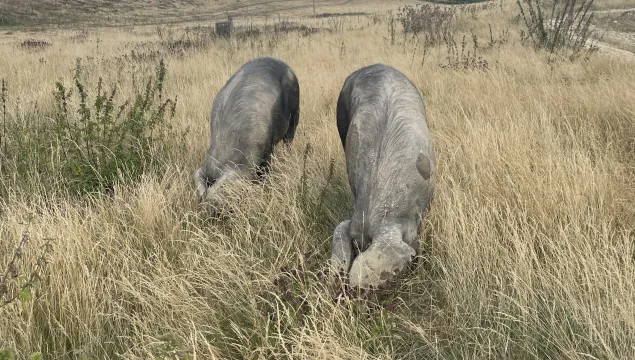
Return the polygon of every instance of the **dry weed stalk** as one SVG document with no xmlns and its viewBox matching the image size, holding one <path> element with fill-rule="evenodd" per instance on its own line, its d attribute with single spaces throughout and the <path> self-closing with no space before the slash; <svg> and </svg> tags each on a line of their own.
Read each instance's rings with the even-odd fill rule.
<svg viewBox="0 0 635 360">
<path fill-rule="evenodd" d="M 29 227 L 31 223 L 31 218 L 29 217 L 20 237 L 18 244 L 15 249 L 12 257 L 7 264 L 6 269 L 0 280 L 0 308 L 4 307 L 19 299 L 23 301 L 28 301 L 32 296 L 32 288 L 41 280 L 41 276 L 44 269 L 48 262 L 48 257 L 52 251 L 52 244 L 49 239 L 43 246 L 43 252 L 37 258 L 31 270 L 26 277 L 22 284 L 17 286 L 17 290 L 10 291 L 8 283 L 8 280 L 17 280 L 20 275 L 20 271 L 19 262 L 23 260 L 25 247 L 29 244 L 30 238 Z"/>
<path fill-rule="evenodd" d="M 516 0 L 521 15 L 527 28 L 527 35 L 536 49 L 544 49 L 552 54 L 562 49 L 571 50 L 571 58 L 576 58 L 584 53 L 587 57 L 598 50 L 595 42 L 591 41 L 590 46 L 586 46 L 589 40 L 592 39 L 593 31 L 591 27 L 593 18 L 593 13 L 590 9 L 595 0 L 551 0 L 551 12 L 546 14 L 543 10 L 547 0 Z M 527 13 L 524 11 L 527 6 Z"/>
</svg>

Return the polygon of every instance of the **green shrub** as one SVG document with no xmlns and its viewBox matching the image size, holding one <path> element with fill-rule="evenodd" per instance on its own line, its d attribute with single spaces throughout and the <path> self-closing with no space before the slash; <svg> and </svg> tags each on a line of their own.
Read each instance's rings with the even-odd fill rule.
<svg viewBox="0 0 635 360">
<path fill-rule="evenodd" d="M 69 89 L 61 82 L 57 82 L 54 93 L 55 110 L 51 121 L 26 121 L 18 119 L 7 121 L 4 110 L 2 153 L 0 157 L 6 165 L 0 169 L 0 192 L 12 183 L 6 179 L 12 177 L 22 179 L 19 183 L 24 184 L 37 172 L 40 178 L 25 186 L 33 186 L 33 182 L 42 184 L 42 179 L 55 179 L 57 183 L 47 185 L 75 194 L 111 191 L 115 182 L 122 178 L 134 180 L 150 167 L 160 165 L 168 150 L 179 138 L 173 129 L 170 121 L 175 115 L 177 100 L 164 99 L 163 88 L 167 72 L 163 60 L 159 62 L 155 79 L 149 78 L 145 90 L 124 101 L 117 101 L 117 88 L 106 91 L 101 77 L 94 92 L 88 90 L 82 79 L 82 67 L 79 58 L 75 68 L 74 89 Z M 4 100 L 6 88 L 2 94 Z"/>
</svg>

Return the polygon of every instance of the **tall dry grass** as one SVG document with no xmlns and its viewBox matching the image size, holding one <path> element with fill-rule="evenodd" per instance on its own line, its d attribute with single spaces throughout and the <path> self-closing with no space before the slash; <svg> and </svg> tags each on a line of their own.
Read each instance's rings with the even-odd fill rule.
<svg viewBox="0 0 635 360">
<path fill-rule="evenodd" d="M 460 31 L 474 31 L 481 39 L 479 52 L 488 62 L 489 71 L 440 69 L 447 61 L 445 47 L 425 48 L 422 41 L 404 38 L 399 29 L 392 46 L 386 19 L 348 19 L 336 32 L 213 42 L 203 49 L 167 56 L 166 96 L 178 95 L 177 126 L 190 130 L 184 149 L 175 149 L 164 172 L 149 174 L 137 183 L 119 185 L 113 196 L 76 200 L 40 192 L 28 195 L 16 190 L 3 199 L 0 211 L 0 265 L 9 260 L 27 214 L 34 214 L 30 243 L 23 253 L 26 261 L 36 258 L 38 245 L 53 237 L 53 254 L 45 277 L 32 299 L 0 309 L 0 349 L 11 349 L 22 357 L 39 350 L 49 358 L 143 358 L 161 356 L 200 358 L 441 359 L 467 358 L 562 359 L 625 359 L 635 356 L 634 169 L 635 64 L 597 55 L 585 63 L 556 60 L 522 46 L 510 12 L 495 8 L 461 18 Z M 391 64 L 409 75 L 425 98 L 439 169 L 436 194 L 422 237 L 424 251 L 414 270 L 390 290 L 337 300 L 338 289 L 322 275 L 334 226 L 351 214 L 352 202 L 335 121 L 335 104 L 342 82 L 352 70 L 377 62 Z M 208 115 L 214 95 L 241 63 L 264 54 L 284 59 L 297 73 L 301 88 L 301 119 L 291 150 L 277 149 L 270 178 L 262 184 L 237 184 L 230 192 L 219 218 L 196 205 L 189 175 L 201 162 L 208 142 Z M 33 34 L 4 35 L 0 49 L 0 75 L 8 80 L 10 114 L 34 114 L 38 121 L 48 121 L 54 80 L 70 81 L 75 57 L 85 58 L 93 84 L 99 75 L 125 92 L 155 65 L 151 62 L 115 59 L 141 43 L 160 50 L 153 27 L 129 30 L 96 30 L 79 43 L 67 32 L 39 34 L 54 45 L 38 53 L 13 48 L 18 41 Z M 490 23 L 495 40 L 507 28 L 511 29 L 509 42 L 486 47 Z"/>
</svg>

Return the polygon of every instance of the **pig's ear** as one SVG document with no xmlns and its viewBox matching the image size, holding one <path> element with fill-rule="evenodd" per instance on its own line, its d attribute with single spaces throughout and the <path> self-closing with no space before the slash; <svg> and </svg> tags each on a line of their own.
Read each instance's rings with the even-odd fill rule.
<svg viewBox="0 0 635 360">
<path fill-rule="evenodd" d="M 430 160 L 422 151 L 418 156 L 416 164 L 417 168 L 417 169 L 421 176 L 426 180 L 430 179 L 432 168 L 431 170 L 431 165 Z"/>
</svg>

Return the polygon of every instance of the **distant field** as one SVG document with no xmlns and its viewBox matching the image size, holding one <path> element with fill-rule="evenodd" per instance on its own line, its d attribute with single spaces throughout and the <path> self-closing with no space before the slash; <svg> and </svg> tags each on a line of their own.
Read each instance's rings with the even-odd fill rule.
<svg viewBox="0 0 635 360">
<path fill-rule="evenodd" d="M 31 25 L 64 25 L 77 24 L 116 25 L 126 23 L 172 22 L 221 19 L 230 14 L 239 16 L 258 17 L 300 15 L 313 15 L 313 0 L 149 0 L 129 1 L 107 0 L 5 0 L 0 5 L 0 26 Z M 349 11 L 353 8 L 363 7 L 367 11 L 384 10 L 408 3 L 413 4 L 427 1 L 409 0 L 402 1 L 388 0 L 315 0 L 315 9 L 317 13 Z M 625 9 L 635 7 L 635 3 L 630 0 L 595 0 L 593 10 Z M 451 4 L 460 0 L 435 0 L 441 4 Z M 475 0 L 475 4 L 485 0 Z M 491 0 L 499 4 L 501 0 Z M 516 3 L 508 0 L 503 2 Z"/>
<path fill-rule="evenodd" d="M 635 359 L 635 60 L 602 50 L 585 61 L 536 51 L 520 38 L 524 28 L 514 0 L 453 8 L 447 31 L 439 37 L 405 34 L 395 11 L 401 2 L 316 1 L 317 13 L 357 13 L 353 16 L 307 18 L 313 11 L 310 1 L 107 2 L 43 1 L 2 3 L 2 15 L 30 24 L 0 30 L 0 136 L 0 279 L 7 273 L 6 287 L 0 285 L 0 358 L 25 359 L 39 351 L 44 359 L 516 359 Z M 335 225 L 351 216 L 353 203 L 335 118 L 337 98 L 346 77 L 354 70 L 380 61 L 404 72 L 420 90 L 425 103 L 438 166 L 436 193 L 421 236 L 422 252 L 412 269 L 390 289 L 342 296 L 342 289 L 324 273 Z M 209 115 L 215 94 L 244 62 L 259 56 L 274 56 L 287 62 L 297 73 L 301 91 L 300 124 L 291 148 L 276 148 L 269 179 L 259 184 L 235 183 L 217 213 L 195 203 L 191 174 L 202 162 L 209 140 Z M 167 70 L 159 101 L 176 100 L 174 116 L 159 130 L 174 129 L 165 145 L 147 149 L 142 176 L 121 178 L 98 194 L 72 195 L 70 188 L 93 174 L 76 163 L 102 166 L 93 157 L 106 137 L 100 130 L 115 127 L 113 112 L 135 105 L 142 115 L 159 113 L 157 107 L 143 111 L 148 79 L 154 79 L 162 59 Z M 199 15 L 222 17 L 227 9 L 253 18 L 242 18 L 230 39 L 217 37 L 209 20 L 155 25 L 156 19 L 194 19 Z M 111 26 L 37 27 L 34 23 L 61 21 L 61 14 Z M 83 131 L 61 136 L 57 130 L 70 123 Z M 133 110 L 128 127 L 138 126 L 139 118 Z M 22 291 L 33 270 L 40 276 Z M 116 89 L 111 108 L 106 105 L 111 89 Z M 123 20 L 148 24 L 115 26 Z"/>
<path fill-rule="evenodd" d="M 117 1 L 113 0 L 70 0 L 66 1 L 54 0 L 9 0 L 0 4 L 0 25 L 67 25 L 76 24 L 115 25 L 135 23 L 176 22 L 224 19 L 228 13 L 238 17 L 254 17 L 301 16 L 313 14 L 313 2 L 309 0 L 259 0 L 255 1 L 225 0 L 206 1 L 202 0 Z M 401 4 L 417 1 L 345 0 L 315 0 L 315 13 L 342 12 L 361 7 L 368 11 L 373 11 L 396 7 Z"/>
</svg>

